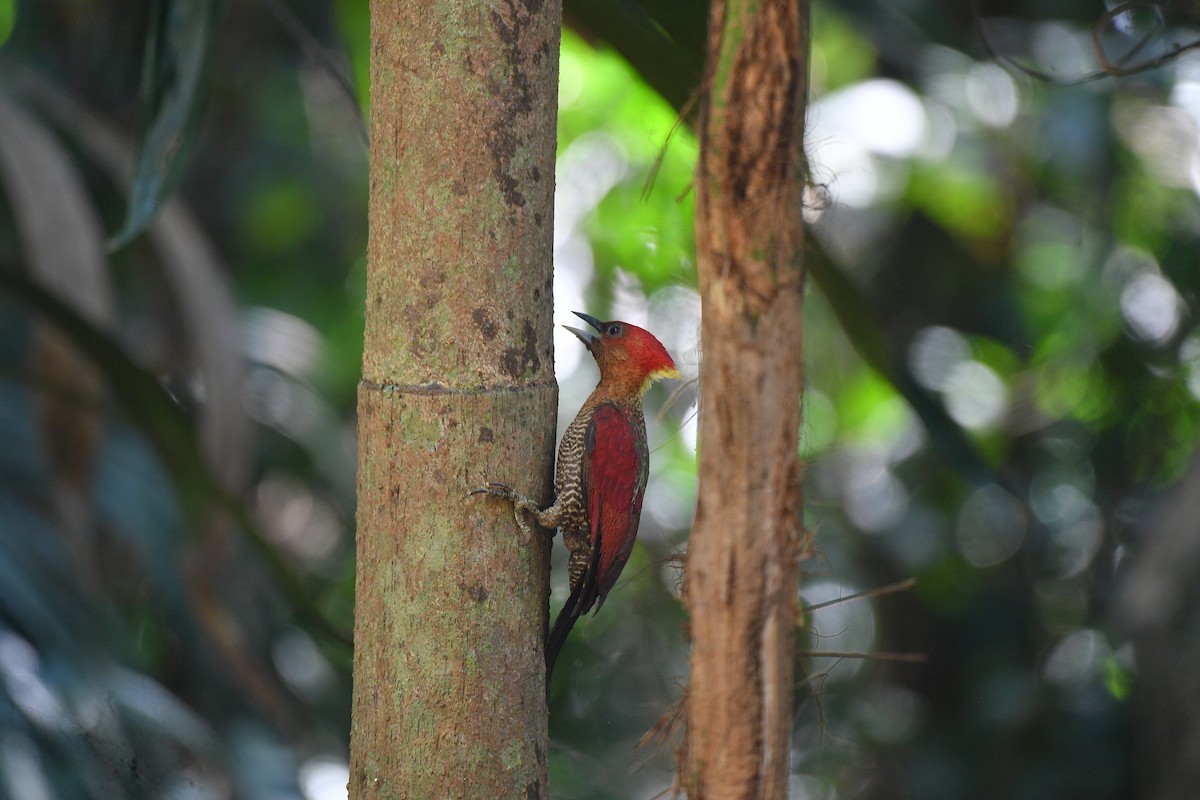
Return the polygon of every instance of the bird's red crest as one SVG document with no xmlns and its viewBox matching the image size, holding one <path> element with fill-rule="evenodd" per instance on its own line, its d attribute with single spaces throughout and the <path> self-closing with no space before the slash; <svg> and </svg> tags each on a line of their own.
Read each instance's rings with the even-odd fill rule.
<svg viewBox="0 0 1200 800">
<path fill-rule="evenodd" d="M 641 391 L 643 394 L 655 380 L 669 378 L 680 379 L 681 376 L 672 358 L 659 340 L 646 330 L 630 324 L 625 323 L 632 366 L 638 377 Z"/>
<path fill-rule="evenodd" d="M 588 348 L 595 358 L 601 372 L 601 386 L 607 386 L 611 393 L 642 396 L 654 381 L 665 378 L 680 379 L 681 375 L 664 346 L 649 332 L 635 325 L 619 321 L 605 322 L 580 312 L 574 312 L 599 333 L 593 333 L 567 326 Z"/>
</svg>

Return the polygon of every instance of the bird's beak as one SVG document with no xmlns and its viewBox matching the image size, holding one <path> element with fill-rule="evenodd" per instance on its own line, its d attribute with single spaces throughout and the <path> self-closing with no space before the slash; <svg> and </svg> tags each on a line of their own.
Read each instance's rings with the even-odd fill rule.
<svg viewBox="0 0 1200 800">
<path fill-rule="evenodd" d="M 562 326 L 577 337 L 590 349 L 598 339 L 597 335 L 587 331 L 569 326 Z M 580 312 L 572 312 L 582 319 L 598 331 L 601 329 L 602 322 L 596 318 Z"/>
<path fill-rule="evenodd" d="M 586 322 L 597 331 L 601 330 L 603 325 L 602 321 L 585 313 L 579 312 L 571 312 Z"/>
</svg>

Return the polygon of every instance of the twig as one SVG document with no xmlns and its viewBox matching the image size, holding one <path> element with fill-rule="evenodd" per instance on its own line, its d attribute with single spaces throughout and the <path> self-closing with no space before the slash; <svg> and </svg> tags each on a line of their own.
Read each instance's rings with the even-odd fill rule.
<svg viewBox="0 0 1200 800">
<path fill-rule="evenodd" d="M 928 658 L 926 654 L 920 653 L 890 652 L 827 651 L 800 651 L 798 655 L 809 657 L 876 660 L 883 661 L 894 661 L 908 663 L 924 663 Z"/>
<path fill-rule="evenodd" d="M 1092 26 L 1094 55 L 1102 69 L 1071 79 L 1064 79 L 1022 64 L 1015 58 L 1000 51 L 987 32 L 977 0 L 971 0 L 970 9 L 983 46 L 992 57 L 1035 79 L 1048 83 L 1061 86 L 1083 85 L 1106 77 L 1122 77 L 1148 71 L 1177 58 L 1183 53 L 1190 50 L 1200 48 L 1200 38 L 1174 46 L 1170 51 L 1130 66 L 1126 66 L 1131 59 L 1152 41 L 1162 36 L 1166 30 L 1166 22 L 1161 16 L 1157 24 L 1136 42 L 1133 47 L 1115 62 L 1111 62 L 1103 52 L 1101 37 L 1103 30 L 1121 14 L 1146 7 L 1161 11 L 1163 6 L 1157 3 L 1135 2 L 1123 2 L 1107 10 Z"/>
<path fill-rule="evenodd" d="M 284 30 L 301 49 L 308 58 L 331 77 L 350 103 L 358 129 L 364 143 L 368 143 L 369 135 L 358 102 L 356 90 L 352 82 L 332 59 L 324 46 L 306 27 L 293 11 L 279 0 L 261 0 L 268 10 Z"/>
<path fill-rule="evenodd" d="M 699 87 L 681 107 L 676 119 L 666 137 L 652 165 L 640 197 L 643 203 L 647 201 L 651 192 L 659 171 L 664 160 L 667 149 L 674 135 L 683 124 L 697 103 L 699 96 Z"/>
<path fill-rule="evenodd" d="M 904 581 L 826 601 L 807 606 L 802 610 L 804 614 L 808 614 L 816 610 L 855 600 L 886 595 L 909 590 L 916 585 L 916 578 L 909 578 Z"/>
<path fill-rule="evenodd" d="M 656 421 L 662 422 L 667 412 L 678 400 L 685 391 L 689 389 L 694 385 L 698 384 L 698 378 L 692 378 L 681 383 L 671 394 L 663 404 L 656 416 Z"/>
</svg>

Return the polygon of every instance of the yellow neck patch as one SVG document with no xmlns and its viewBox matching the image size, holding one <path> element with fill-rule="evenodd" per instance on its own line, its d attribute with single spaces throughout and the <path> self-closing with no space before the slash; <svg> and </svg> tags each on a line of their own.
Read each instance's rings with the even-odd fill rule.
<svg viewBox="0 0 1200 800">
<path fill-rule="evenodd" d="M 678 369 L 672 368 L 667 368 L 654 371 L 648 374 L 639 388 L 639 397 L 643 396 L 656 380 L 669 379 L 682 380 L 682 376 Z"/>
</svg>

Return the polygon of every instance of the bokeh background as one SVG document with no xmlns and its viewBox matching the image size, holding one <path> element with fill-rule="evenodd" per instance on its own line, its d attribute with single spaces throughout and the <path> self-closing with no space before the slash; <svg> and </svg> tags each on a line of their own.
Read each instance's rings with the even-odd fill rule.
<svg viewBox="0 0 1200 800">
<path fill-rule="evenodd" d="M 1117 798 L 1143 796 L 1171 749 L 1138 744 L 1200 720 L 1195 674 L 1200 474 L 1194 466 L 1200 417 L 1200 338 L 1194 317 L 1200 275 L 1200 21 L 1187 3 L 850 1 L 814 3 L 808 134 L 810 251 L 805 354 L 806 523 L 816 535 L 798 598 L 807 607 L 797 674 L 792 790 L 794 798 Z M 367 0 L 0 0 L 0 641 L 0 798 L 345 798 L 350 674 L 344 631 L 352 627 L 355 389 L 361 359 L 366 229 Z M 690 184 L 697 148 L 687 114 L 703 61 L 706 4 L 676 0 L 568 0 L 562 55 L 555 235 L 555 321 L 570 322 L 572 309 L 644 325 L 661 336 L 689 380 L 701 365 Z M 582 622 L 562 655 L 551 697 L 551 792 L 558 799 L 653 798 L 671 784 L 671 740 L 638 747 L 686 683 L 685 619 L 678 588 L 695 500 L 698 397 L 688 385 L 656 388 L 648 400 L 652 469 L 638 546 L 602 614 Z M 115 249 L 106 244 L 126 224 L 130 188 L 172 183 L 169 169 L 136 153 L 182 151 L 179 190 L 146 233 Z M 561 328 L 555 346 L 563 426 L 595 383 L 596 367 Z M 172 86 L 191 86 L 196 112 L 178 111 L 143 76 L 156 51 L 178 58 Z M 155 109 L 176 120 L 173 139 L 148 146 L 146 121 Z M 565 600 L 565 570 L 557 568 L 552 605 Z"/>
</svg>

